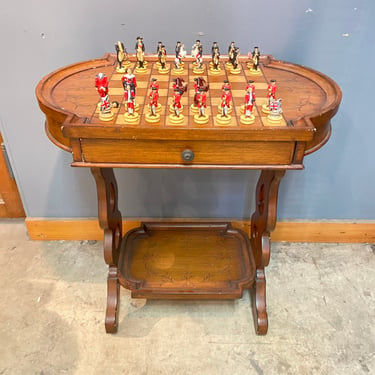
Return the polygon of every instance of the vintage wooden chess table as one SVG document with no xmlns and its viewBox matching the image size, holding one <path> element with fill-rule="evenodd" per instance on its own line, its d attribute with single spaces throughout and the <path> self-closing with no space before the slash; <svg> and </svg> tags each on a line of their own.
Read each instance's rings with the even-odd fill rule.
<svg viewBox="0 0 375 375">
<path fill-rule="evenodd" d="M 255 325 L 257 334 L 266 334 L 268 328 L 265 269 L 270 260 L 270 234 L 276 225 L 278 188 L 286 170 L 302 169 L 304 156 L 314 152 L 326 143 L 331 133 L 330 121 L 337 111 L 341 100 L 341 92 L 336 83 L 326 76 L 309 68 L 276 60 L 270 56 L 261 56 L 259 73 L 254 75 L 248 67 L 246 59 L 240 60 L 239 72 L 231 73 L 224 57 L 220 63 L 220 72 L 211 72 L 208 58 L 204 58 L 204 72 L 196 75 L 192 58 L 186 58 L 183 72 L 173 73 L 173 59 L 169 57 L 167 62 L 168 74 L 159 74 L 156 57 L 146 56 L 146 71 L 136 75 L 137 83 L 136 99 L 139 106 L 138 122 L 128 124 L 125 120 L 124 92 L 121 82 L 122 74 L 116 72 L 117 62 L 115 56 L 109 53 L 102 58 L 74 64 L 55 71 L 41 80 L 35 91 L 41 109 L 46 115 L 45 127 L 48 137 L 55 145 L 72 154 L 74 167 L 90 167 L 97 186 L 99 224 L 104 232 L 104 258 L 109 267 L 107 304 L 105 324 L 107 332 L 117 332 L 120 285 L 130 289 L 133 298 L 206 299 L 226 299 L 241 298 L 244 289 L 251 290 Z M 122 236 L 122 215 L 118 208 L 118 189 L 113 168 L 246 169 L 261 170 L 256 190 L 256 208 L 251 217 L 251 233 L 246 233 L 227 222 L 186 221 L 146 222 Z M 113 109 L 113 120 L 100 121 L 98 107 L 99 97 L 94 87 L 94 78 L 100 71 L 108 76 L 110 101 L 119 101 L 119 107 Z M 196 76 L 202 76 L 209 85 L 206 112 L 209 118 L 206 124 L 195 124 L 192 107 L 194 95 L 193 83 Z M 267 86 L 272 78 L 277 81 L 277 97 L 282 98 L 283 108 L 282 120 L 276 123 L 270 122 L 260 107 L 267 101 Z M 172 79 L 180 76 L 189 86 L 182 98 L 184 120 L 178 124 L 172 123 L 169 108 L 173 96 Z M 155 123 L 146 123 L 150 78 L 157 78 L 159 83 L 160 120 Z M 255 117 L 254 123 L 247 125 L 240 122 L 241 110 L 244 101 L 246 82 L 254 79 L 256 101 L 253 112 Z M 230 121 L 223 125 L 217 118 L 223 80 L 229 80 L 232 96 L 232 109 Z M 131 57 L 131 67 L 135 67 L 135 58 Z"/>
</svg>

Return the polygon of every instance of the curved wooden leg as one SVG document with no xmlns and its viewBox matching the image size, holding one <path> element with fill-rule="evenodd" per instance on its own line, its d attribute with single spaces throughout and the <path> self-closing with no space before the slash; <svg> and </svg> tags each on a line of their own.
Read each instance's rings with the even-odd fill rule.
<svg viewBox="0 0 375 375">
<path fill-rule="evenodd" d="M 105 328 L 107 333 L 117 333 L 118 323 L 119 304 L 120 296 L 120 285 L 118 281 L 117 268 L 118 267 L 110 266 L 109 269 L 107 281 L 107 304 L 105 322 Z"/>
<path fill-rule="evenodd" d="M 256 276 L 252 291 L 252 299 L 255 325 L 256 333 L 260 335 L 266 334 L 268 329 L 268 318 L 266 304 L 266 288 L 265 267 L 269 264 L 270 256 L 270 233 L 275 229 L 277 214 L 277 200 L 279 185 L 281 180 L 285 173 L 285 170 L 262 170 L 261 174 L 258 181 L 256 192 L 256 209 L 251 219 L 251 233 L 250 237 L 251 245 L 254 256 L 256 267 Z"/>
<path fill-rule="evenodd" d="M 99 223 L 104 232 L 104 258 L 109 267 L 107 282 L 107 303 L 105 323 L 106 333 L 113 333 L 117 332 L 118 323 L 119 301 L 120 296 L 119 289 L 120 286 L 118 278 L 118 262 L 122 236 L 122 219 L 120 211 L 118 209 L 118 191 L 116 179 L 112 168 L 92 168 L 91 171 L 96 181 L 98 202 L 98 213 Z"/>
</svg>

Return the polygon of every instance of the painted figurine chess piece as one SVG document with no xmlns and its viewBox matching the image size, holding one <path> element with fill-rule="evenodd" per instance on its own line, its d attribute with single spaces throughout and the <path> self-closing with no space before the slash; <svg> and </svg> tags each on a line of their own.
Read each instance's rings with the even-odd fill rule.
<svg viewBox="0 0 375 375">
<path fill-rule="evenodd" d="M 202 66 L 203 60 L 203 47 L 199 39 L 198 38 L 192 47 L 191 55 L 195 58 L 196 61 L 195 62 L 196 67 L 193 70 L 193 72 L 197 74 L 201 74 L 203 70 L 203 64 Z"/>
<path fill-rule="evenodd" d="M 242 124 L 246 124 L 246 125 L 254 123 L 255 119 L 255 117 L 252 112 L 253 112 L 253 109 L 255 101 L 255 90 L 254 81 L 250 80 L 249 80 L 247 85 L 245 89 L 245 95 L 244 102 L 245 102 L 241 109 L 244 114 L 240 114 L 240 121 Z"/>
<path fill-rule="evenodd" d="M 212 55 L 211 67 L 210 69 L 211 73 L 216 74 L 220 73 L 220 69 L 221 70 L 219 66 L 220 58 L 220 53 L 219 48 L 217 42 L 214 42 L 211 49 Z"/>
<path fill-rule="evenodd" d="M 194 115 L 194 119 L 195 123 L 200 124 L 205 124 L 209 121 L 209 117 L 206 113 L 207 103 L 207 95 L 205 90 L 204 87 L 199 87 L 197 92 L 196 99 L 197 103 L 198 113 Z"/>
<path fill-rule="evenodd" d="M 142 36 L 141 38 L 140 36 L 137 37 L 137 41 L 135 47 L 137 63 L 136 71 L 139 73 L 144 73 L 146 70 L 144 57 L 145 53 L 145 47 Z"/>
<path fill-rule="evenodd" d="M 269 85 L 268 83 L 267 92 L 267 103 L 262 105 L 262 112 L 266 113 L 270 113 L 272 107 L 274 102 L 276 99 L 276 90 L 277 92 L 276 80 L 272 79 L 271 79 Z"/>
<path fill-rule="evenodd" d="M 103 121 L 109 121 L 113 119 L 113 114 L 111 110 L 111 106 L 108 93 L 108 83 L 109 85 L 108 77 L 103 73 L 98 73 L 96 77 L 95 78 L 95 86 L 98 93 L 100 97 L 100 101 L 99 108 L 100 112 L 99 115 L 99 119 Z"/>
<path fill-rule="evenodd" d="M 123 42 L 119 41 L 115 44 L 116 56 L 118 64 L 116 71 L 119 73 L 124 73 L 126 68 L 130 63 L 128 59 L 128 54 Z"/>
<path fill-rule="evenodd" d="M 157 112 L 159 95 L 158 91 L 156 87 L 152 87 L 151 92 L 149 96 L 149 113 L 147 113 L 145 117 L 146 121 L 150 123 L 154 123 L 159 122 L 160 118 L 160 114 L 158 113 Z"/>
</svg>

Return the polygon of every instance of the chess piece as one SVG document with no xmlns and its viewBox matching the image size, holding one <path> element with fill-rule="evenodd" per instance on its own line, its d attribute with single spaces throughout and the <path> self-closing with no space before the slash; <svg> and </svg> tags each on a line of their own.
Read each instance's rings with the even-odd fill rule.
<svg viewBox="0 0 375 375">
<path fill-rule="evenodd" d="M 277 88 L 276 84 L 276 80 L 272 79 L 269 84 L 267 88 L 267 104 L 263 104 L 262 108 L 262 112 L 267 113 L 267 114 L 270 113 L 271 107 L 273 103 L 276 99 L 276 92 Z"/>
<path fill-rule="evenodd" d="M 160 115 L 157 111 L 159 95 L 156 87 L 152 87 L 151 92 L 149 96 L 150 101 L 149 104 L 149 108 L 150 112 L 145 116 L 146 121 L 150 123 L 155 123 L 160 121 Z"/>
<path fill-rule="evenodd" d="M 161 74 L 165 74 L 169 73 L 169 68 L 170 67 L 166 66 L 166 59 L 167 55 L 164 44 L 163 46 L 162 44 L 159 54 L 160 62 L 161 65 L 158 71 Z"/>
<path fill-rule="evenodd" d="M 136 72 L 142 74 L 146 73 L 146 64 L 144 59 L 145 51 L 145 47 L 142 36 L 141 38 L 139 35 L 137 38 L 137 42 L 135 46 L 137 63 Z"/>
<path fill-rule="evenodd" d="M 250 62 L 248 66 L 249 66 L 250 70 L 250 74 L 256 75 L 260 75 L 261 73 L 260 68 L 259 70 L 260 55 L 259 48 L 256 46 L 251 54 L 249 53 Z"/>
<path fill-rule="evenodd" d="M 170 122 L 173 124 L 179 124 L 183 123 L 184 119 L 184 115 L 180 112 L 182 112 L 183 107 L 181 103 L 181 93 L 179 89 L 175 87 L 174 92 L 174 98 L 171 106 L 173 109 L 173 113 L 169 115 Z"/>
<path fill-rule="evenodd" d="M 210 73 L 215 75 L 216 74 L 220 74 L 221 70 L 219 65 L 220 59 L 220 55 L 219 48 L 216 41 L 215 43 L 214 41 L 212 48 L 212 60 L 210 64 Z"/>
<path fill-rule="evenodd" d="M 238 47 L 235 47 L 232 53 L 231 64 L 232 64 L 232 68 L 230 69 L 230 73 L 233 74 L 240 74 L 241 71 L 238 59 L 240 52 L 240 51 Z"/>
<path fill-rule="evenodd" d="M 197 102 L 198 113 L 194 115 L 194 122 L 198 124 L 205 124 L 209 121 L 209 116 L 205 113 L 207 106 L 207 97 L 206 93 L 202 87 L 200 87 L 197 94 L 196 98 Z"/>
<path fill-rule="evenodd" d="M 267 117 L 267 120 L 272 123 L 280 123 L 282 119 L 282 109 L 281 102 L 282 104 L 282 100 L 281 98 L 277 100 L 274 100 L 270 106 L 270 112 Z"/>
<path fill-rule="evenodd" d="M 98 93 L 100 97 L 99 112 L 99 119 L 103 121 L 110 121 L 112 120 L 114 116 L 111 110 L 111 106 L 108 94 L 108 80 L 107 76 L 103 73 L 98 73 L 96 77 L 95 78 L 95 86 Z"/>
<path fill-rule="evenodd" d="M 221 97 L 221 106 L 220 104 L 221 112 L 216 116 L 216 120 L 218 124 L 222 125 L 226 125 L 230 123 L 231 121 L 231 117 L 229 113 L 229 109 L 231 108 L 230 102 L 231 104 L 231 95 L 230 91 L 228 87 L 225 87 L 223 93 Z"/>
<path fill-rule="evenodd" d="M 125 73 L 126 69 L 130 64 L 130 63 L 128 59 L 128 54 L 124 45 L 122 41 L 118 41 L 115 45 L 116 54 L 118 65 L 115 70 L 119 73 Z"/>
<path fill-rule="evenodd" d="M 245 113 L 240 115 L 240 122 L 247 125 L 255 122 L 255 117 L 252 113 L 255 100 L 255 87 L 253 83 L 254 82 L 250 80 L 249 82 L 248 80 L 248 85 L 246 86 L 245 103 L 243 107 L 243 112 Z"/>
</svg>

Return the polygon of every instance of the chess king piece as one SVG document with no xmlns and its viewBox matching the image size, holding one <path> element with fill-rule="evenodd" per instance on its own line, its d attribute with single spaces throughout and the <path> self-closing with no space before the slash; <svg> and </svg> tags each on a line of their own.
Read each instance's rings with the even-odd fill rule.
<svg viewBox="0 0 375 375">
<path fill-rule="evenodd" d="M 246 125 L 254 123 L 255 119 L 255 117 L 252 112 L 255 101 L 255 90 L 254 81 L 250 80 L 249 80 L 245 90 L 245 103 L 243 106 L 242 105 L 244 114 L 241 114 L 240 119 L 241 123 Z"/>
<path fill-rule="evenodd" d="M 270 110 L 274 101 L 276 100 L 276 92 L 277 88 L 276 84 L 276 80 L 272 79 L 269 84 L 267 88 L 267 104 L 263 104 L 262 108 L 262 112 L 266 113 L 270 113 Z"/>
<path fill-rule="evenodd" d="M 149 108 L 150 112 L 145 116 L 146 121 L 150 123 L 155 123 L 160 121 L 160 115 L 157 111 L 159 95 L 156 87 L 152 87 L 151 92 L 149 96 Z"/>
<path fill-rule="evenodd" d="M 109 84 L 107 76 L 103 73 L 98 73 L 96 77 L 95 78 L 95 86 L 98 93 L 100 97 L 99 114 L 99 119 L 103 121 L 110 121 L 112 120 L 114 116 L 111 110 L 111 106 L 108 94 L 108 84 Z"/>
<path fill-rule="evenodd" d="M 134 123 L 138 122 L 139 116 L 137 112 L 136 113 L 135 102 L 135 93 L 134 89 L 128 81 L 124 86 L 124 99 L 126 112 L 124 114 L 124 119 L 126 123 Z"/>
<path fill-rule="evenodd" d="M 115 44 L 116 56 L 118 64 L 116 71 L 119 73 L 125 73 L 126 69 L 126 67 L 130 65 L 130 63 L 128 59 L 128 54 L 124 45 L 123 42 L 119 41 Z"/>
<path fill-rule="evenodd" d="M 133 99 L 132 101 L 134 105 L 134 110 L 137 111 L 139 110 L 139 106 L 136 102 L 135 97 L 136 99 L 136 92 L 137 84 L 135 75 L 132 72 L 131 68 L 128 68 L 126 72 L 121 79 L 122 84 L 125 92 L 126 93 L 128 89 L 128 84 L 130 88 L 130 90 L 133 94 Z M 128 103 L 125 99 L 125 104 L 127 107 Z"/>
<path fill-rule="evenodd" d="M 146 71 L 146 63 L 144 59 L 145 51 L 145 47 L 142 36 L 141 38 L 140 36 L 137 37 L 137 41 L 135 47 L 137 63 L 136 72 L 139 73 L 145 73 Z"/>
</svg>

